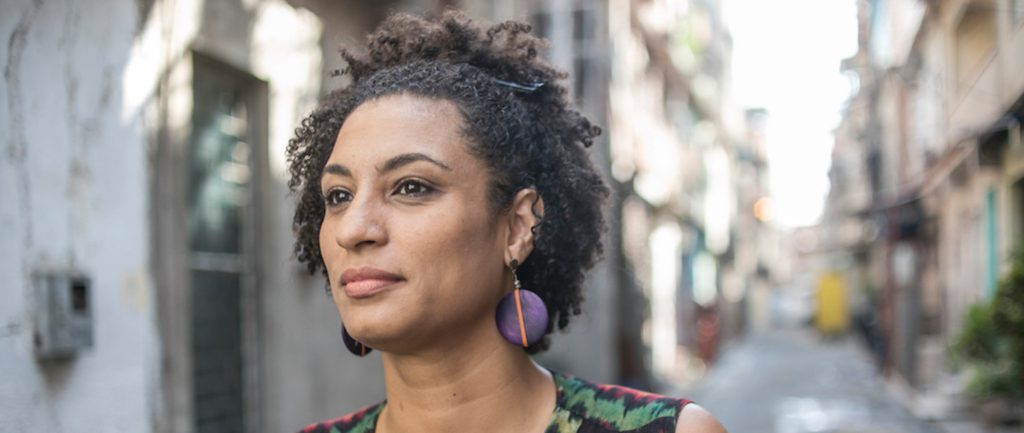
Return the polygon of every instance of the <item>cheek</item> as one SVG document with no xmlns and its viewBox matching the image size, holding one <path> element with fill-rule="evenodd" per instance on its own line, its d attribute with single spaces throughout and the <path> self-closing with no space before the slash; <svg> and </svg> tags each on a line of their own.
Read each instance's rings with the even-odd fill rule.
<svg viewBox="0 0 1024 433">
<path fill-rule="evenodd" d="M 331 265 L 334 261 L 330 259 L 338 253 L 338 247 L 334 240 L 333 234 L 333 223 L 330 219 L 325 217 L 321 226 L 319 233 L 319 246 L 321 257 L 323 258 L 324 264 L 330 274 L 332 272 Z"/>
<path fill-rule="evenodd" d="M 437 286 L 436 296 L 438 301 L 459 304 L 479 302 L 481 296 L 490 298 L 499 281 L 503 255 L 495 242 L 496 228 L 490 219 L 475 213 L 454 212 L 446 215 L 437 215 L 426 220 L 431 222 L 422 230 L 418 230 L 414 242 L 423 248 L 418 248 L 417 263 L 430 274 L 429 281 L 436 282 Z"/>
<path fill-rule="evenodd" d="M 329 225 L 326 219 L 325 219 L 320 228 L 318 238 L 320 251 L 322 256 L 327 256 L 327 251 L 325 251 L 325 247 L 328 245 L 328 241 Z"/>
<path fill-rule="evenodd" d="M 339 270 L 334 269 L 338 262 L 337 257 L 341 252 L 340 246 L 336 243 L 333 235 L 334 225 L 330 219 L 325 217 L 319 233 L 319 246 L 321 255 L 327 274 L 331 295 L 334 302 L 340 306 L 339 300 L 342 299 L 338 291 L 339 287 L 335 283 L 339 278 L 338 274 Z"/>
</svg>

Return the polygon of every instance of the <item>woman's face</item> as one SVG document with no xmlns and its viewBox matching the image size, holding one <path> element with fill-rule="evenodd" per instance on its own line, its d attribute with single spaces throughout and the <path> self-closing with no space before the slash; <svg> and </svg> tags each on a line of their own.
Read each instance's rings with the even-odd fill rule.
<svg viewBox="0 0 1024 433">
<path fill-rule="evenodd" d="M 507 231 L 490 209 L 488 198 L 490 175 L 484 163 L 470 153 L 468 142 L 461 132 L 463 119 L 452 102 L 407 95 L 393 95 L 366 102 L 351 113 L 341 128 L 320 182 L 326 207 L 319 241 L 334 300 L 349 333 L 368 346 L 391 352 L 411 350 L 480 326 L 493 326 L 493 311 L 503 293 L 502 284 Z"/>
</svg>

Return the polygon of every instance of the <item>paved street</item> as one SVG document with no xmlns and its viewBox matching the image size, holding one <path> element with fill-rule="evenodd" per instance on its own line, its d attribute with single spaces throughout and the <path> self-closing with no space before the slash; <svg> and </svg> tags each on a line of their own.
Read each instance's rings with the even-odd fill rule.
<svg viewBox="0 0 1024 433">
<path fill-rule="evenodd" d="M 942 433 L 941 429 L 916 419 L 887 393 L 870 360 L 853 337 L 830 341 L 821 341 L 812 332 L 800 330 L 784 330 L 750 335 L 728 348 L 708 377 L 688 394 L 718 417 L 731 433 L 873 432 Z"/>
</svg>

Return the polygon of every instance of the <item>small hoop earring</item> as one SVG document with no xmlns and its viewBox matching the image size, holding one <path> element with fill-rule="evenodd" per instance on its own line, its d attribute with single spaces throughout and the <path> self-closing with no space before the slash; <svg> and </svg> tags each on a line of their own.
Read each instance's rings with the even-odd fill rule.
<svg viewBox="0 0 1024 433">
<path fill-rule="evenodd" d="M 360 357 L 364 357 L 372 351 L 373 349 L 354 339 L 347 331 L 343 323 L 341 326 L 341 332 L 343 341 L 346 347 L 351 353 Z"/>
<path fill-rule="evenodd" d="M 514 290 L 503 297 L 498 306 L 495 317 L 499 332 L 506 341 L 526 348 L 538 342 L 544 337 L 547 327 L 549 318 L 547 308 L 540 296 L 531 291 L 523 289 L 517 275 L 518 261 L 513 260 L 510 264 L 514 282 Z"/>
</svg>

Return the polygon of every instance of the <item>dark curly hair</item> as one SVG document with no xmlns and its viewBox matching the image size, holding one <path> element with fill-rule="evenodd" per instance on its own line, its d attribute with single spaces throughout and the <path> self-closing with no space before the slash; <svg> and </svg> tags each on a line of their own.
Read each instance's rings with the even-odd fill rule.
<svg viewBox="0 0 1024 433">
<path fill-rule="evenodd" d="M 537 293 L 546 303 L 550 318 L 544 339 L 527 349 L 531 354 L 547 349 L 553 328 L 565 329 L 571 316 L 579 314 L 585 273 L 602 253 L 601 235 L 605 227 L 601 207 L 609 191 L 584 151 L 602 131 L 571 106 L 565 88 L 558 82 L 568 76 L 537 56 L 544 41 L 529 34 L 531 26 L 511 20 L 483 29 L 458 12 L 448 11 L 435 21 L 402 14 L 390 15 L 369 38 L 368 50 L 362 54 L 345 49 L 340 52 L 348 67 L 337 74 L 351 77 L 351 85 L 331 92 L 301 124 L 287 148 L 291 190 L 299 195 L 293 226 L 297 236 L 295 250 L 298 260 L 306 264 L 310 273 L 326 272 L 319 246 L 319 232 L 325 209 L 319 182 L 339 130 L 349 114 L 362 103 L 387 95 L 406 94 L 452 101 L 464 117 L 463 132 L 470 140 L 471 152 L 487 164 L 491 175 L 490 200 L 494 214 L 508 209 L 517 190 L 534 187 L 544 200 L 544 216 L 535 231 L 535 246 L 530 258 L 517 271 L 523 286 Z"/>
</svg>

